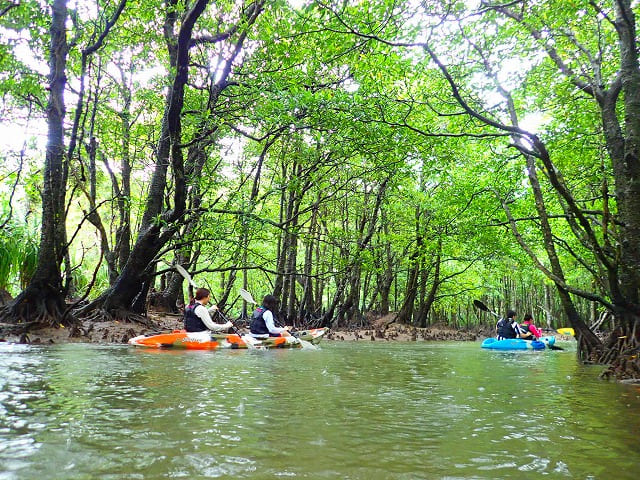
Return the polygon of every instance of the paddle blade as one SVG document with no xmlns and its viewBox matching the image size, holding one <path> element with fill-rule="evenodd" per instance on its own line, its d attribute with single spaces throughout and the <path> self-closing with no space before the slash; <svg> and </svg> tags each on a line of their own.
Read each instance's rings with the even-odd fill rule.
<svg viewBox="0 0 640 480">
<path fill-rule="evenodd" d="M 318 347 L 310 342 L 307 341 L 300 338 L 297 338 L 298 341 L 301 345 L 302 349 L 314 349 L 314 350 L 318 349 Z"/>
<path fill-rule="evenodd" d="M 474 306 L 480 310 L 487 312 L 489 312 L 489 310 L 487 306 L 485 304 L 478 300 L 474 300 L 473 302 Z"/>
<path fill-rule="evenodd" d="M 241 335 L 241 338 L 245 344 L 246 344 L 248 349 L 256 349 L 257 347 L 256 345 L 261 344 L 258 340 L 254 338 L 249 335 Z"/>
<path fill-rule="evenodd" d="M 257 304 L 257 303 L 253 298 L 251 294 L 246 290 L 242 288 L 239 291 L 240 296 L 248 303 L 253 304 Z"/>
<path fill-rule="evenodd" d="M 190 275 L 181 265 L 177 264 L 173 265 L 178 272 L 192 287 L 197 288 L 199 288 L 197 286 Z"/>
<path fill-rule="evenodd" d="M 482 302 L 478 300 L 474 300 L 473 302 L 474 306 L 480 310 L 487 312 L 491 314 L 497 318 L 499 318 L 499 315 L 492 311 Z"/>
</svg>

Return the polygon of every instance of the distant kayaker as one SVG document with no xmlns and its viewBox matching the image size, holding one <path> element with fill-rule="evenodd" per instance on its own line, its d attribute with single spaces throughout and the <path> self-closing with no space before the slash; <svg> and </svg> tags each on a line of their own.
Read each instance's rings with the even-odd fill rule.
<svg viewBox="0 0 640 480">
<path fill-rule="evenodd" d="M 196 332 L 208 330 L 218 332 L 227 330 L 234 325 L 229 321 L 223 324 L 214 323 L 211 317 L 210 312 L 218 311 L 215 304 L 209 310 L 206 307 L 210 300 L 210 293 L 208 289 L 204 288 L 198 288 L 195 293 L 195 298 L 185 307 L 184 322 L 184 327 L 187 332 Z"/>
<path fill-rule="evenodd" d="M 533 318 L 531 314 L 528 313 L 524 315 L 522 324 L 519 325 L 520 331 L 520 338 L 531 340 L 538 340 L 542 335 L 542 331 L 536 327 L 533 323 Z"/>
<path fill-rule="evenodd" d="M 509 310 L 505 318 L 499 320 L 496 325 L 496 331 L 497 339 L 500 340 L 514 338 L 519 338 L 520 334 L 519 324 L 515 320 L 516 312 L 512 310 Z"/>
<path fill-rule="evenodd" d="M 253 313 L 250 327 L 250 331 L 253 337 L 258 338 L 276 337 L 285 336 L 290 336 L 290 334 L 287 327 L 280 327 L 276 326 L 277 319 L 275 318 L 274 313 L 277 307 L 277 300 L 275 296 L 271 295 L 266 295 L 263 300 L 262 305 L 256 309 Z"/>
</svg>

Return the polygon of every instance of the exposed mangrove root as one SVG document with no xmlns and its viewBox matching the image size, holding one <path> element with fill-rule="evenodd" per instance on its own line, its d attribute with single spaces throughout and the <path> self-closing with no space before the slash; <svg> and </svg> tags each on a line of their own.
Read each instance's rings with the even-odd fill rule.
<svg viewBox="0 0 640 480">
<path fill-rule="evenodd" d="M 635 329 L 629 333 L 616 329 L 612 333 L 607 342 L 605 352 L 600 359 L 600 363 L 607 365 L 607 369 L 601 373 L 601 377 L 606 379 L 627 380 L 640 380 L 640 339 L 638 333 Z"/>
<path fill-rule="evenodd" d="M 83 320 L 91 322 L 104 322 L 115 321 L 140 324 L 149 328 L 157 328 L 156 323 L 148 317 L 127 310 L 121 309 L 111 312 L 101 308 L 96 308 L 89 312 L 86 312 L 82 319 Z"/>
<path fill-rule="evenodd" d="M 419 328 L 411 325 L 399 324 L 395 323 L 387 325 L 371 325 L 360 328 L 331 331 L 326 335 L 327 339 L 337 340 L 392 341 L 396 340 L 405 341 L 440 341 L 455 340 L 474 341 L 480 338 L 486 337 L 487 333 L 482 329 L 477 329 L 465 331 L 443 325 L 434 325 L 424 328 Z"/>
<path fill-rule="evenodd" d="M 21 342 L 29 343 L 29 332 L 34 329 L 46 327 L 70 327 L 77 323 L 77 319 L 70 315 L 64 315 L 66 308 L 63 296 L 57 291 L 46 284 L 32 284 L 14 299 L 5 304 L 0 310 L 0 337 L 19 337 Z"/>
</svg>

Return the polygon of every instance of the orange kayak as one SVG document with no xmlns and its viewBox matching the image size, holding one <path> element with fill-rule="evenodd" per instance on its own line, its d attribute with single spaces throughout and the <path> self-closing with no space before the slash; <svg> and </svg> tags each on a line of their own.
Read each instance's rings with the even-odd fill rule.
<svg viewBox="0 0 640 480">
<path fill-rule="evenodd" d="M 175 330 L 171 332 L 138 336 L 128 340 L 129 345 L 151 348 L 175 348 L 199 350 L 234 349 L 248 349 L 242 334 L 217 334 L 206 331 L 200 332 L 186 332 L 186 330 Z M 327 332 L 329 328 L 319 328 L 293 332 L 291 337 L 271 337 L 264 339 L 253 339 L 252 344 L 255 348 L 263 349 L 282 348 L 300 348 L 306 343 L 317 344 Z"/>
</svg>

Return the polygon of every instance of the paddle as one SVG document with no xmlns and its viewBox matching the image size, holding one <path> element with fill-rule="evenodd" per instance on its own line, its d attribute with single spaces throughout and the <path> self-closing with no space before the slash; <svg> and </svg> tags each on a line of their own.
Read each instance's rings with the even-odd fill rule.
<svg viewBox="0 0 640 480">
<path fill-rule="evenodd" d="M 250 336 L 242 334 L 238 328 L 232 323 L 232 328 L 235 334 L 239 335 L 250 350 L 256 348 L 255 344 L 260 342 Z M 173 265 L 178 272 L 192 287 L 196 289 L 198 288 L 191 276 L 180 264 Z M 222 318 L 229 322 L 231 321 L 228 318 L 224 316 L 220 310 L 216 309 L 220 314 Z"/>
<path fill-rule="evenodd" d="M 254 305 L 258 305 L 258 304 L 253 298 L 250 292 L 242 288 L 239 291 L 239 292 L 241 296 L 246 302 Z M 274 318 L 274 322 L 276 323 L 276 326 L 283 327 L 283 326 L 278 320 Z"/>
<path fill-rule="evenodd" d="M 255 305 L 257 305 L 257 303 L 253 298 L 250 292 L 240 287 L 239 292 L 241 297 L 248 303 Z"/>
<path fill-rule="evenodd" d="M 496 318 L 500 318 L 499 315 L 494 312 L 488 308 L 485 304 L 478 300 L 474 300 L 473 302 L 474 306 L 480 310 L 490 313 L 496 317 Z"/>
<path fill-rule="evenodd" d="M 193 288 L 197 289 L 198 287 L 193 280 L 191 276 L 181 265 L 177 264 L 173 265 L 178 272 Z"/>
<path fill-rule="evenodd" d="M 490 313 L 498 318 L 500 317 L 494 312 L 489 309 L 485 304 L 478 300 L 474 300 L 473 303 L 475 307 L 483 311 Z M 546 342 L 545 343 L 547 347 L 548 348 L 552 350 L 564 350 L 563 348 L 553 345 L 551 345 Z M 557 331 L 560 332 L 561 328 Z"/>
<path fill-rule="evenodd" d="M 248 303 L 253 305 L 257 305 L 257 302 L 253 298 L 250 292 L 240 287 L 239 292 L 240 296 Z M 292 332 L 292 336 L 299 341 L 303 348 L 311 348 L 315 349 L 316 347 L 311 343 L 296 336 Z"/>
<path fill-rule="evenodd" d="M 243 334 L 232 322 L 232 328 L 234 332 L 242 339 L 249 349 L 254 349 L 258 348 L 257 345 L 261 343 L 261 342 L 254 338 L 249 334 Z M 230 322 L 230 321 L 219 309 L 215 309 L 219 314 L 225 321 Z"/>
<path fill-rule="evenodd" d="M 473 301 L 474 306 L 480 310 L 490 313 L 499 319 L 499 315 L 492 311 L 482 302 L 478 300 Z M 560 328 L 554 331 L 558 333 L 564 335 L 569 335 L 574 336 L 574 328 Z"/>
<path fill-rule="evenodd" d="M 246 302 L 254 305 L 258 305 L 258 304 L 253 298 L 250 292 L 242 288 L 239 291 L 239 292 L 241 296 Z M 278 320 L 274 318 L 274 322 L 276 323 L 276 326 L 283 327 L 283 326 Z"/>
</svg>

